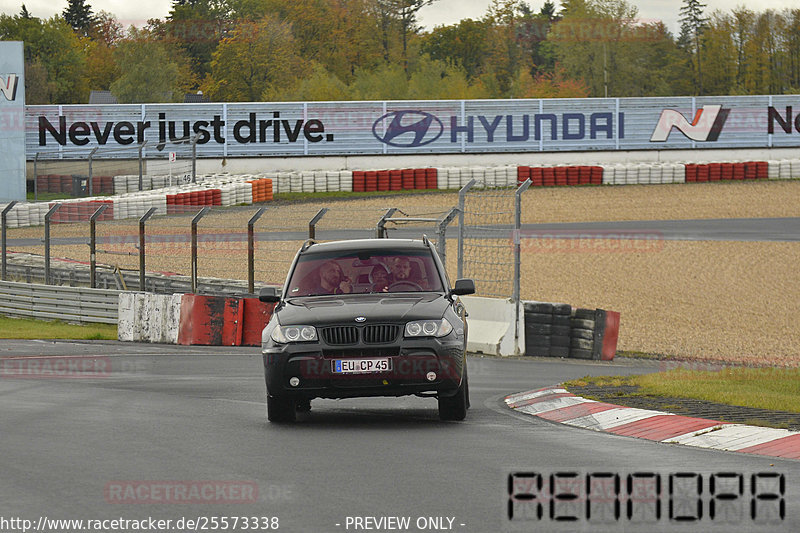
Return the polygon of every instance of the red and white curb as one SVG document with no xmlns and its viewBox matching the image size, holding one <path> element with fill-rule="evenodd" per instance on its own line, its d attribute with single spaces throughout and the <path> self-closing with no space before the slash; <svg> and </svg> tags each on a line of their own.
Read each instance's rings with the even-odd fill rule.
<svg viewBox="0 0 800 533">
<path fill-rule="evenodd" d="M 800 432 L 730 423 L 684 416 L 657 411 L 625 407 L 594 401 L 574 395 L 562 388 L 552 387 L 510 395 L 505 398 L 506 405 L 516 411 L 572 426 L 673 444 L 680 444 L 698 447 L 794 459 L 800 459 Z"/>
</svg>

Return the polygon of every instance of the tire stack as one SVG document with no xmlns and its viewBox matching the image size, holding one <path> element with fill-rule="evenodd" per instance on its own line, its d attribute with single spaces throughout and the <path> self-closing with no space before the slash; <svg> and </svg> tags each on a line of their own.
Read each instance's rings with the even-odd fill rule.
<svg viewBox="0 0 800 533">
<path fill-rule="evenodd" d="M 577 359 L 595 359 L 600 357 L 595 357 L 595 340 L 596 310 L 592 309 L 582 309 L 578 308 L 573 310 L 570 320 L 570 342 L 569 357 Z"/>
<path fill-rule="evenodd" d="M 540 302 L 524 302 L 523 306 L 525 317 L 525 335 L 526 355 L 533 356 L 556 357 L 570 357 L 570 319 L 571 307 L 567 304 Z"/>
</svg>

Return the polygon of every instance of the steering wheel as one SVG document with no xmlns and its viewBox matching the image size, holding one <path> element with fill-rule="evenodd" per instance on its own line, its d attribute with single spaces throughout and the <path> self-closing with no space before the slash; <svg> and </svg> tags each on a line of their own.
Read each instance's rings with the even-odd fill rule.
<svg viewBox="0 0 800 533">
<path fill-rule="evenodd" d="M 403 280 L 394 282 L 387 287 L 390 292 L 394 291 L 398 291 L 400 292 L 409 290 L 422 292 L 423 288 L 418 284 L 414 282 L 406 280 Z"/>
</svg>

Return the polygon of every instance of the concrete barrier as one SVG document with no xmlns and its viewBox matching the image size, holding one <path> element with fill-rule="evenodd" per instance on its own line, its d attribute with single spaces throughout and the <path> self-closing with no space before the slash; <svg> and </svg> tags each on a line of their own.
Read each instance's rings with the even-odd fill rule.
<svg viewBox="0 0 800 533">
<path fill-rule="evenodd" d="M 118 340 L 123 341 L 177 344 L 178 338 L 181 294 L 167 295 L 138 292 L 124 292 L 119 295 L 118 311 L 119 315 L 118 330 Z"/>
<path fill-rule="evenodd" d="M 468 351 L 493 355 L 510 356 L 523 354 L 525 345 L 524 330 L 524 314 L 521 303 L 516 305 L 511 299 L 499 299 L 471 296 L 462 296 L 461 301 L 465 305 L 468 315 L 468 332 L 467 347 Z"/>
</svg>

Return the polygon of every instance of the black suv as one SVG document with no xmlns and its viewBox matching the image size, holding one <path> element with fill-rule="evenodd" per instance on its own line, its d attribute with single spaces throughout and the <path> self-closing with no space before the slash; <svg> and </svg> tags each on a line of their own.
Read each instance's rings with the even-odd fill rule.
<svg viewBox="0 0 800 533">
<path fill-rule="evenodd" d="M 316 243 L 308 240 L 296 255 L 280 297 L 275 288 L 262 289 L 260 301 L 278 303 L 262 335 L 262 347 L 267 393 L 267 416 L 271 422 L 293 422 L 298 410 L 309 409 L 311 399 L 412 395 L 438 397 L 439 417 L 444 420 L 464 420 L 469 403 L 466 357 L 467 327 L 464 308 L 457 296 L 475 293 L 474 281 L 468 279 L 458 280 L 451 289 L 444 266 L 432 244 L 424 240 L 370 239 Z"/>
</svg>

